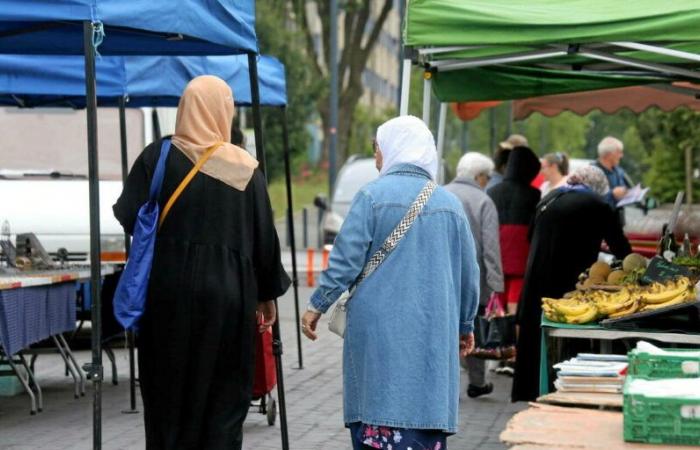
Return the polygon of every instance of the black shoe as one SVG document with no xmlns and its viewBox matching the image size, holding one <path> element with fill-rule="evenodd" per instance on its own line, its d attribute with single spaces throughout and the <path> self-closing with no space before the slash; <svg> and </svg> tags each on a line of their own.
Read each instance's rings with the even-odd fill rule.
<svg viewBox="0 0 700 450">
<path fill-rule="evenodd" d="M 476 398 L 485 395 L 492 394 L 494 387 L 492 383 L 488 383 L 481 387 L 470 384 L 468 386 L 467 393 L 468 397 L 472 398 Z"/>
</svg>

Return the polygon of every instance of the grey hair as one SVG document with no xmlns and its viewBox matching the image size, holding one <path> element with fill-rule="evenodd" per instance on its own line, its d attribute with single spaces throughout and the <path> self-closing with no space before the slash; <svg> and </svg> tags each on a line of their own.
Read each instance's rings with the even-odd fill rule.
<svg viewBox="0 0 700 450">
<path fill-rule="evenodd" d="M 466 177 L 473 180 L 479 175 L 482 174 L 489 175 L 494 169 L 494 163 L 491 158 L 477 152 L 469 152 L 462 156 L 457 165 L 457 177 Z"/>
<path fill-rule="evenodd" d="M 593 165 L 588 165 L 577 168 L 569 176 L 566 182 L 570 185 L 584 185 L 588 187 L 597 194 L 603 196 L 609 192 L 609 183 L 607 178 L 601 169 Z"/>
<path fill-rule="evenodd" d="M 619 150 L 623 150 L 624 146 L 622 142 L 619 139 L 609 136 L 601 140 L 599 144 L 597 149 L 599 157 L 602 157 L 606 155 L 614 152 L 619 149 Z"/>
</svg>

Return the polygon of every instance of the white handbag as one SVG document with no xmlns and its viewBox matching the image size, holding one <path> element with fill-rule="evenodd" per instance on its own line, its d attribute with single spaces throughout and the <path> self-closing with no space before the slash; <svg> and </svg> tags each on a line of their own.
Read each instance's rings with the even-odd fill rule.
<svg viewBox="0 0 700 450">
<path fill-rule="evenodd" d="M 332 332 L 344 339 L 347 322 L 347 306 L 358 284 L 377 269 L 377 268 L 394 249 L 410 228 L 430 198 L 437 186 L 434 182 L 429 181 L 421 191 L 408 210 L 406 214 L 386 239 L 382 246 L 377 250 L 367 263 L 360 276 L 351 287 L 340 296 L 329 318 L 328 328 Z"/>
</svg>

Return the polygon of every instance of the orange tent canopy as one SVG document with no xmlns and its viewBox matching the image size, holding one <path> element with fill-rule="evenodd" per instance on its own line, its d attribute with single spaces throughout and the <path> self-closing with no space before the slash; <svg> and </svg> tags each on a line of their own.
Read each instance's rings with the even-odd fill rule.
<svg viewBox="0 0 700 450">
<path fill-rule="evenodd" d="M 613 114 L 624 108 L 628 109 L 636 113 L 642 112 L 652 107 L 656 107 L 664 111 L 671 111 L 681 107 L 687 107 L 700 112 L 700 85 L 683 82 L 679 82 L 671 85 L 647 86 L 638 86 L 544 96 L 518 100 L 513 101 L 513 116 L 515 120 L 523 120 L 536 111 L 550 118 L 567 110 L 579 115 L 584 115 L 596 109 L 609 114 Z M 499 105 L 499 100 L 490 102 L 467 102 L 453 104 L 452 109 L 462 120 L 470 120 L 478 116 L 482 110 Z"/>
</svg>

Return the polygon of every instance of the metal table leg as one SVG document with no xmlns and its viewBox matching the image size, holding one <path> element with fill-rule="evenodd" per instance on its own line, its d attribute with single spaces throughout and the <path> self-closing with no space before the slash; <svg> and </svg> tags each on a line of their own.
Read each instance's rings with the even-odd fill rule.
<svg viewBox="0 0 700 450">
<path fill-rule="evenodd" d="M 13 375 L 17 377 L 27 393 L 30 397 L 31 407 L 30 414 L 35 415 L 37 411 L 36 397 L 28 382 L 21 375 L 15 363 L 20 362 L 19 360 L 15 361 L 13 360 L 13 356 L 6 356 L 2 360 L 3 364 L 6 361 L 9 366 L 11 370 L 6 370 L 0 371 L 0 375 Z"/>
<path fill-rule="evenodd" d="M 51 337 L 65 363 L 67 369 L 70 373 L 73 378 L 74 382 L 74 396 L 76 399 L 80 397 L 80 384 L 78 376 L 75 371 L 73 366 L 61 344 L 55 335 Z"/>
<path fill-rule="evenodd" d="M 29 366 L 26 361 L 23 354 L 20 351 L 17 355 L 20 362 L 27 372 L 30 382 L 35 386 L 36 392 L 38 410 L 40 413 L 43 409 L 43 398 L 41 389 L 35 378 L 34 373 L 30 370 Z"/>
<path fill-rule="evenodd" d="M 81 396 L 85 396 L 85 378 L 82 370 L 76 360 L 67 342 L 62 334 L 57 335 L 58 340 L 62 343 L 64 350 L 75 368 L 79 378 L 80 382 L 80 392 Z"/>
</svg>

